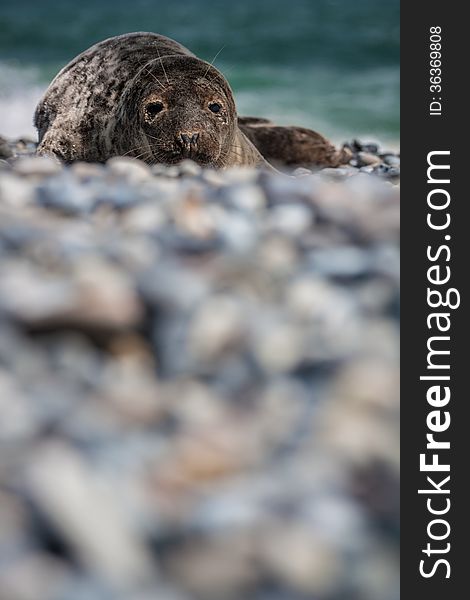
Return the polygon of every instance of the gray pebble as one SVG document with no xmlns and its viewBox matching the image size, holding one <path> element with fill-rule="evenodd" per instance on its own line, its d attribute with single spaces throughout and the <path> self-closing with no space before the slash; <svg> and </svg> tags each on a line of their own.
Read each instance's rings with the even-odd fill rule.
<svg viewBox="0 0 470 600">
<path fill-rule="evenodd" d="M 151 169 L 143 162 L 134 158 L 122 157 L 116 157 L 110 159 L 107 164 L 111 173 L 119 177 L 122 177 L 133 184 L 138 184 L 146 181 L 151 175 Z"/>
<path fill-rule="evenodd" d="M 4 141 L 0 139 L 0 158 L 4 159 L 6 158 L 10 158 L 13 156 L 13 152 L 8 144 Z"/>
<path fill-rule="evenodd" d="M 49 157 L 22 157 L 15 161 L 13 166 L 15 171 L 20 175 L 25 176 L 32 176 L 45 177 L 58 174 L 63 170 L 59 162 Z"/>
<path fill-rule="evenodd" d="M 398 399 L 399 269 L 399 168 L 387 161 L 358 168 L 361 155 L 378 155 L 378 147 L 356 141 L 350 146 L 357 164 L 294 177 L 246 169 L 223 171 L 205 170 L 189 162 L 169 167 L 118 157 L 103 165 L 79 163 L 69 166 L 29 156 L 35 143 L 18 140 L 8 144 L 17 158 L 8 158 L 11 168 L 0 168 L 0 415 L 0 490 L 2 551 L 0 589 L 16 600 L 153 600 L 235 599 L 284 600 L 369 598 L 387 600 L 397 595 L 399 567 L 391 558 L 398 550 L 399 403 Z"/>
<path fill-rule="evenodd" d="M 359 166 L 366 166 L 379 164 L 382 162 L 380 158 L 381 157 L 376 156 L 376 155 L 365 152 L 359 152 L 357 156 L 357 159 L 359 163 L 358 167 Z"/>
<path fill-rule="evenodd" d="M 392 166 L 393 167 L 400 167 L 400 158 L 395 155 L 389 154 L 384 156 L 384 162 L 388 165 Z"/>
<path fill-rule="evenodd" d="M 325 168 L 321 170 L 321 175 L 336 180 L 342 180 L 349 176 L 351 173 L 350 169 L 338 167 L 340 168 Z"/>
</svg>

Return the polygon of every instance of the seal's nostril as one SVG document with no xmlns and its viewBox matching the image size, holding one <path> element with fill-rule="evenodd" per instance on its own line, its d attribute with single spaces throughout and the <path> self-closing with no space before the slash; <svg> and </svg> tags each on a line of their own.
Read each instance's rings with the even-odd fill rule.
<svg viewBox="0 0 470 600">
<path fill-rule="evenodd" d="M 199 133 L 197 132 L 191 132 L 189 133 L 181 133 L 179 137 L 180 138 L 180 142 L 184 145 L 196 145 L 197 142 L 199 137 Z"/>
</svg>

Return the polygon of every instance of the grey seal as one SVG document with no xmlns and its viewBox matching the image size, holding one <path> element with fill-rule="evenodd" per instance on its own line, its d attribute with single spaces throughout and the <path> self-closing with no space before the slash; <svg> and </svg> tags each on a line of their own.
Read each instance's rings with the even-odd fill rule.
<svg viewBox="0 0 470 600">
<path fill-rule="evenodd" d="M 238 117 L 232 90 L 224 77 L 213 65 L 202 60 L 176 41 L 156 33 L 138 32 L 113 37 L 96 44 L 80 54 L 62 69 L 51 83 L 37 106 L 34 119 L 39 138 L 37 154 L 51 155 L 67 163 L 75 161 L 104 162 L 114 156 L 131 156 L 149 163 L 174 164 L 190 158 L 202 166 L 218 168 L 251 166 L 274 170 L 272 164 L 291 168 L 299 165 L 336 166 L 349 159 L 344 152 L 339 151 L 321 135 L 305 128 L 277 126 L 267 120 L 254 117 Z"/>
<path fill-rule="evenodd" d="M 269 163 L 281 169 L 302 167 L 313 168 L 336 167 L 348 163 L 352 156 L 352 152 L 344 147 L 338 149 L 321 134 L 313 130 L 296 126 L 279 126 L 267 119 L 252 117 L 238 117 L 238 125 L 241 130 Z"/>
<path fill-rule="evenodd" d="M 152 33 L 139 32 L 116 36 L 96 44 L 76 57 L 57 74 L 37 106 L 34 119 L 39 135 L 38 154 L 52 155 L 65 162 L 81 160 L 103 162 L 114 156 L 125 155 L 140 158 L 149 163 L 175 164 L 188 157 L 203 166 L 222 168 L 237 166 L 269 166 L 257 149 L 239 129 L 232 90 L 223 75 L 212 65 L 198 58 L 182 45 L 166 37 Z"/>
</svg>

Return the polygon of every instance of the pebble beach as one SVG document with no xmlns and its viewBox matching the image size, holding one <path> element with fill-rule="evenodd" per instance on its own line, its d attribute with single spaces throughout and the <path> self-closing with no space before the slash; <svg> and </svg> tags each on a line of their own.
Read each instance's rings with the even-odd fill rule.
<svg viewBox="0 0 470 600">
<path fill-rule="evenodd" d="M 68 167 L 36 155 L 33 140 L 0 140 L 0 600 L 398 600 L 399 485 L 399 155 L 370 142 L 348 141 L 352 156 L 348 166 L 314 172 L 300 168 L 290 176 L 243 169 L 223 171 L 203 170 L 191 161 L 169 167 L 119 157 L 102 164 L 76 163 Z"/>
</svg>

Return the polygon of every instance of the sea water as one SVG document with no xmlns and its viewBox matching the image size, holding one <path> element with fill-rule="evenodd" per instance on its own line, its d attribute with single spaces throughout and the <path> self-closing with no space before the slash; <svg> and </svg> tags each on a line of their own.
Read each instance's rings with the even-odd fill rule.
<svg viewBox="0 0 470 600">
<path fill-rule="evenodd" d="M 10 136 L 33 135 L 32 118 L 35 104 L 51 79 L 59 69 L 77 54 L 96 42 L 111 36 L 132 31 L 154 31 L 176 39 L 209 63 L 216 57 L 215 64 L 226 76 L 234 90 L 239 114 L 269 117 L 282 124 L 295 124 L 314 128 L 336 141 L 359 137 L 397 144 L 399 132 L 399 0 L 237 0 L 232 2 L 203 0 L 82 0 L 78 3 L 54 0 L 0 0 L 0 134 Z"/>
</svg>

